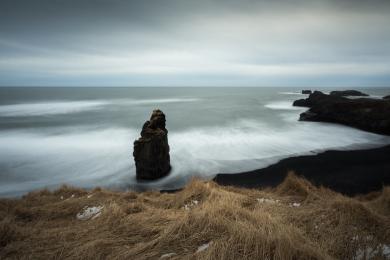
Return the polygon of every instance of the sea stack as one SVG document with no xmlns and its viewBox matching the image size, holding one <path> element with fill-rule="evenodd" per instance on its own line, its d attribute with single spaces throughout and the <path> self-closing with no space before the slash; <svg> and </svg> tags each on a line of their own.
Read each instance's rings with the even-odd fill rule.
<svg viewBox="0 0 390 260">
<path fill-rule="evenodd" d="M 304 94 L 312 94 L 312 91 L 310 90 L 302 90 L 301 93 Z"/>
<path fill-rule="evenodd" d="M 134 149 L 133 154 L 135 161 L 137 179 L 153 180 L 154 179 L 160 178 L 168 174 L 171 169 L 168 140 L 168 131 L 166 128 L 166 121 L 165 114 L 159 109 L 153 111 L 150 120 L 145 122 L 142 129 L 140 138 L 134 142 Z"/>
</svg>

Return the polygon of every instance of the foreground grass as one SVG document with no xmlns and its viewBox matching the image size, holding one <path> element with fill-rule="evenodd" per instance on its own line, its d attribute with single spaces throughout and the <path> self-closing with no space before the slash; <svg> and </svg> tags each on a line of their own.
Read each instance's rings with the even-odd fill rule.
<svg viewBox="0 0 390 260">
<path fill-rule="evenodd" d="M 306 181 L 290 174 L 283 183 L 274 189 L 256 190 L 219 186 L 212 182 L 193 181 L 181 191 L 173 194 L 154 192 L 112 192 L 100 189 L 89 191 L 69 187 L 65 187 L 53 192 L 45 190 L 31 193 L 20 199 L 13 200 L 5 199 L 0 200 L 0 258 L 26 258 L 41 259 L 64 258 L 93 259 L 109 258 L 130 259 L 157 259 L 161 257 L 168 259 L 378 259 L 385 259 L 390 256 L 390 187 L 386 187 L 380 192 L 370 194 L 363 197 L 349 198 L 323 188 L 316 188 Z M 103 206 L 101 214 L 93 219 L 83 221 L 76 218 L 77 213 L 82 212 L 86 206 Z"/>
</svg>

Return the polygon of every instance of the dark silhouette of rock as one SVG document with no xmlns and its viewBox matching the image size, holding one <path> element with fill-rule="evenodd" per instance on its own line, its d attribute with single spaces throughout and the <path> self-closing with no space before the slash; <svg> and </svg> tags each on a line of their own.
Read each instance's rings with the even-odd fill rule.
<svg viewBox="0 0 390 260">
<path fill-rule="evenodd" d="M 302 92 L 300 93 L 305 94 L 310 94 L 313 92 L 310 90 L 302 90 Z"/>
<path fill-rule="evenodd" d="M 348 99 L 343 97 L 326 95 L 320 91 L 315 91 L 311 94 L 310 94 L 308 98 L 304 99 L 300 99 L 293 102 L 293 106 L 307 107 L 311 107 L 316 104 L 323 103 L 327 103 L 340 102 Z"/>
<path fill-rule="evenodd" d="M 386 95 L 388 96 L 384 96 L 383 99 L 388 100 L 390 100 L 390 95 Z"/>
<path fill-rule="evenodd" d="M 307 99 L 298 99 L 300 100 L 296 100 L 293 102 L 293 106 L 306 107 L 308 107 Z"/>
<path fill-rule="evenodd" d="M 369 99 L 367 98 L 351 99 L 346 98 L 335 95 L 327 95 L 319 91 L 315 91 L 306 99 L 297 100 L 292 104 L 295 106 L 300 106 L 309 107 L 310 109 L 300 115 L 300 121 L 317 121 L 338 123 L 358 128 L 364 130 L 382 134 L 390 135 L 390 102 L 382 99 Z"/>
<path fill-rule="evenodd" d="M 346 90 L 344 91 L 332 91 L 331 90 L 330 95 L 335 96 L 369 96 L 369 95 L 359 91 L 353 90 Z"/>
<path fill-rule="evenodd" d="M 171 168 L 170 161 L 168 139 L 168 131 L 166 128 L 166 121 L 164 113 L 160 110 L 154 110 L 149 121 L 145 122 L 142 129 L 140 138 L 134 142 L 134 149 L 133 154 L 135 161 L 137 179 L 146 179 L 150 180 L 162 177 L 168 174 Z"/>
</svg>

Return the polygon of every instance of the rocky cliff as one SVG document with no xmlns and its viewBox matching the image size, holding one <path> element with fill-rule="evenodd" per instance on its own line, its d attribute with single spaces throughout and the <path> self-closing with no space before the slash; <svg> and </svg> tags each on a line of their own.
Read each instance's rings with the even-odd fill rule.
<svg viewBox="0 0 390 260">
<path fill-rule="evenodd" d="M 310 109 L 300 115 L 300 120 L 305 121 L 318 121 L 338 123 L 381 134 L 390 135 L 390 102 L 386 100 L 365 98 L 351 99 L 336 95 L 327 95 L 319 91 L 315 91 L 306 99 L 297 100 L 292 104 L 295 106 L 309 107 Z"/>
<path fill-rule="evenodd" d="M 332 91 L 331 90 L 330 95 L 339 96 L 369 96 L 369 95 L 359 91 L 355 90 L 345 90 L 343 91 Z"/>
<path fill-rule="evenodd" d="M 148 179 L 150 180 L 162 177 L 168 174 L 171 169 L 168 140 L 168 131 L 166 128 L 166 121 L 165 114 L 160 110 L 154 110 L 149 121 L 145 122 L 142 129 L 140 138 L 134 142 L 134 148 L 133 155 L 135 160 L 136 170 L 136 175 L 137 179 Z"/>
</svg>

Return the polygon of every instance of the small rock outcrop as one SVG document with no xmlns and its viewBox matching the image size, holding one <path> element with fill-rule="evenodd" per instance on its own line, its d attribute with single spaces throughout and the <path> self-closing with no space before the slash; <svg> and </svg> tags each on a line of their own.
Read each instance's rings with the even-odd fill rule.
<svg viewBox="0 0 390 260">
<path fill-rule="evenodd" d="M 310 90 L 302 90 L 302 92 L 300 93 L 305 94 L 310 94 L 313 92 Z"/>
<path fill-rule="evenodd" d="M 300 121 L 316 121 L 338 123 L 381 134 L 390 135 L 390 103 L 386 100 L 365 98 L 351 99 L 335 95 L 327 95 L 319 91 L 315 91 L 306 99 L 297 100 L 292 104 L 295 106 L 309 107 L 310 109 L 300 115 Z"/>
<path fill-rule="evenodd" d="M 149 121 L 145 122 L 142 129 L 140 138 L 134 142 L 134 149 L 133 154 L 135 161 L 137 179 L 153 180 L 164 176 L 168 174 L 171 169 L 168 140 L 168 131 L 166 128 L 166 121 L 165 114 L 160 110 L 154 110 Z"/>
<path fill-rule="evenodd" d="M 383 99 L 388 100 L 390 100 L 390 95 L 386 95 L 388 96 L 384 96 Z"/>
<path fill-rule="evenodd" d="M 332 91 L 331 90 L 330 95 L 335 96 L 369 96 L 369 95 L 359 91 L 353 90 L 346 90 L 344 91 Z"/>
</svg>

